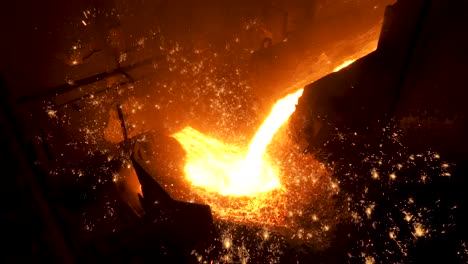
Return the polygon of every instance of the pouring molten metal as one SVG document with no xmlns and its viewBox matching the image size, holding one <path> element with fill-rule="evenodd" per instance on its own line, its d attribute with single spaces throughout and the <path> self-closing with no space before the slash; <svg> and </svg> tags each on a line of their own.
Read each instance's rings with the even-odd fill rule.
<svg viewBox="0 0 468 264">
<path fill-rule="evenodd" d="M 280 127 L 285 123 L 294 111 L 299 98 L 303 94 L 303 89 L 300 89 L 295 92 L 288 95 L 276 102 L 269 115 L 258 130 L 249 145 L 247 149 L 234 145 L 229 145 L 217 140 L 202 134 L 191 127 L 187 127 L 172 136 L 182 144 L 187 153 L 186 165 L 184 169 L 187 178 L 193 186 L 198 186 L 210 192 L 218 193 L 224 196 L 253 196 L 270 191 L 281 188 L 281 184 L 275 167 L 270 160 L 266 152 L 267 147 Z"/>
</svg>

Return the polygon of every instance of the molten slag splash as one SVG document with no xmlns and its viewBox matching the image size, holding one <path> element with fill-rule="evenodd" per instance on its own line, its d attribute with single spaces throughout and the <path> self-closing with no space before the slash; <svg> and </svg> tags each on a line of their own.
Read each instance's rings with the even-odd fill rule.
<svg viewBox="0 0 468 264">
<path fill-rule="evenodd" d="M 280 186 L 279 180 L 270 164 L 263 157 L 257 162 L 249 161 L 239 147 L 233 145 L 229 145 L 205 135 L 190 127 L 187 127 L 173 136 L 180 142 L 187 153 L 187 162 L 184 169 L 187 179 L 195 186 L 201 187 L 211 192 L 216 192 L 222 195 L 231 195 L 236 196 L 251 195 L 272 190 Z"/>
<path fill-rule="evenodd" d="M 266 153 L 267 147 L 280 127 L 286 122 L 295 109 L 298 99 L 302 95 L 303 89 L 299 90 L 279 100 L 274 106 L 270 114 L 258 130 L 250 144 L 247 151 L 238 146 L 226 144 L 203 134 L 190 127 L 186 127 L 181 131 L 173 135 L 182 145 L 187 153 L 187 159 L 185 169 L 185 173 L 188 180 L 195 186 L 201 187 L 210 192 L 215 192 L 222 195 L 239 196 L 251 196 L 277 189 L 281 187 L 280 181 L 275 168 L 270 161 Z"/>
</svg>

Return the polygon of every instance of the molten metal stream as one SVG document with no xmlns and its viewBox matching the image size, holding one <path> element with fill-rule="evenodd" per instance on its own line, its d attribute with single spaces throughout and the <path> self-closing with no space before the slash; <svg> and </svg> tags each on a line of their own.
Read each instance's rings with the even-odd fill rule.
<svg viewBox="0 0 468 264">
<path fill-rule="evenodd" d="M 201 187 L 209 192 L 218 193 L 225 196 L 252 196 L 280 188 L 281 184 L 276 170 L 266 153 L 267 148 L 277 131 L 289 118 L 295 110 L 298 100 L 302 95 L 304 89 L 300 89 L 277 101 L 270 113 L 258 130 L 249 145 L 247 151 L 241 147 L 224 143 L 201 133 L 188 126 L 172 136 L 182 144 L 187 154 L 187 158 L 184 170 L 187 178 L 193 186 Z M 335 73 L 353 63 L 355 59 L 346 61 L 334 69 Z"/>
<path fill-rule="evenodd" d="M 284 124 L 295 110 L 299 98 L 303 92 L 303 88 L 277 101 L 269 115 L 257 131 L 246 152 L 237 146 L 229 145 L 204 135 L 190 127 L 186 127 L 181 131 L 173 135 L 182 145 L 187 153 L 186 167 L 184 168 L 187 179 L 194 185 L 205 189 L 210 192 L 215 192 L 222 195 L 239 196 L 253 196 L 261 193 L 270 191 L 281 187 L 280 181 L 278 176 L 266 153 L 267 147 L 280 127 Z"/>
</svg>

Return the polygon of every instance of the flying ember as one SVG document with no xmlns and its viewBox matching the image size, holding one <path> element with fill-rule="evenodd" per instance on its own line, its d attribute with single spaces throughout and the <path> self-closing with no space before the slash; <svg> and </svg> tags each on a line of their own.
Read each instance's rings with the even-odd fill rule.
<svg viewBox="0 0 468 264">
<path fill-rule="evenodd" d="M 280 127 L 285 123 L 294 111 L 299 98 L 302 95 L 303 89 L 299 90 L 282 98 L 276 102 L 269 115 L 258 130 L 247 148 L 227 144 L 202 134 L 191 127 L 187 127 L 173 135 L 182 145 L 187 153 L 185 169 L 186 178 L 194 185 L 205 189 L 210 192 L 218 193 L 222 195 L 239 196 L 251 196 L 281 188 L 281 184 L 275 167 L 270 160 L 266 152 L 267 147 Z"/>
</svg>

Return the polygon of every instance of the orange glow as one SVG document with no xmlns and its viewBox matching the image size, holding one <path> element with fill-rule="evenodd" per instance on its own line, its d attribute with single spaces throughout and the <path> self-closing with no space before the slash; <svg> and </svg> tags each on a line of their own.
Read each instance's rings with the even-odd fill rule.
<svg viewBox="0 0 468 264">
<path fill-rule="evenodd" d="M 205 135 L 190 127 L 187 127 L 173 136 L 182 144 L 187 153 L 185 169 L 186 178 L 195 186 L 201 187 L 211 192 L 216 192 L 222 195 L 230 195 L 234 196 L 253 195 L 280 187 L 279 180 L 270 164 L 265 159 L 261 159 L 259 163 L 249 162 L 239 147 L 234 145 L 229 145 Z"/>
<path fill-rule="evenodd" d="M 204 134 L 190 127 L 186 127 L 172 136 L 182 145 L 186 153 L 184 169 L 185 178 L 191 187 L 194 195 L 190 202 L 198 201 L 210 205 L 215 220 L 223 220 L 274 229 L 278 232 L 310 241 L 316 241 L 321 245 L 329 229 L 338 219 L 334 210 L 337 206 L 331 197 L 339 192 L 339 185 L 332 178 L 328 168 L 315 159 L 313 155 L 304 155 L 301 147 L 289 133 L 291 128 L 281 129 L 296 109 L 296 105 L 304 90 L 304 86 L 332 72 L 340 69 L 337 65 L 347 65 L 375 50 L 377 42 L 374 38 L 365 36 L 361 48 L 344 58 L 337 54 L 330 54 L 325 61 L 311 62 L 313 71 L 298 73 L 294 83 L 287 83 L 284 91 L 289 93 L 274 104 L 269 114 L 248 144 L 227 143 Z M 294 227 L 304 228 L 295 215 L 300 218 L 309 217 L 319 224 L 318 228 L 307 227 L 307 234 L 296 234 Z"/>
<path fill-rule="evenodd" d="M 264 154 L 268 145 L 271 141 L 273 137 L 276 132 L 289 118 L 295 110 L 298 100 L 302 95 L 304 89 L 300 89 L 293 93 L 286 96 L 278 101 L 274 106 L 269 115 L 258 130 L 256 134 L 250 144 L 247 159 L 248 160 L 256 162 L 259 161 Z"/>
<path fill-rule="evenodd" d="M 186 165 L 184 169 L 187 179 L 195 186 L 201 187 L 211 192 L 215 192 L 222 195 L 241 196 L 251 196 L 277 189 L 281 186 L 279 178 L 266 153 L 267 147 L 280 127 L 287 121 L 289 117 L 295 110 L 295 105 L 302 94 L 303 88 L 293 93 L 288 95 L 278 101 L 274 106 L 269 115 L 260 127 L 251 142 L 246 153 L 240 146 L 230 145 L 204 135 L 190 127 L 186 127 L 181 131 L 173 135 L 182 145 L 187 152 L 187 156 Z"/>
<path fill-rule="evenodd" d="M 333 72 L 337 72 L 344 68 L 345 68 L 351 64 L 355 61 L 357 60 L 355 59 L 350 59 L 352 60 L 348 60 L 343 63 L 335 68 L 333 71 Z"/>
</svg>

